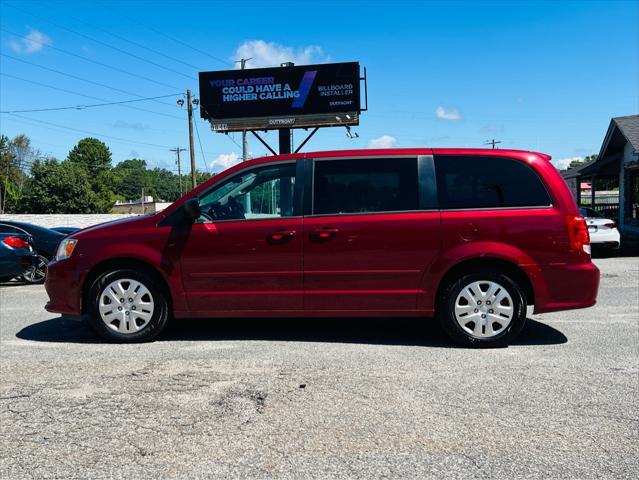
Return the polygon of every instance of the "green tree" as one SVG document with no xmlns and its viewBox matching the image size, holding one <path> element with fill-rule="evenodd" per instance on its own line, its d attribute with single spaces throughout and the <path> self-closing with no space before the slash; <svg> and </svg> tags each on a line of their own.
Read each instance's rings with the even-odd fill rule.
<svg viewBox="0 0 639 480">
<path fill-rule="evenodd" d="M 98 174 L 105 170 L 110 170 L 112 158 L 109 148 L 104 143 L 97 139 L 93 138 L 84 138 L 77 143 L 69 153 L 67 157 L 68 161 L 82 165 L 86 168 L 91 175 Z"/>
<path fill-rule="evenodd" d="M 29 213 L 94 213 L 100 210 L 100 198 L 92 189 L 88 172 L 84 167 L 76 163 L 65 161 L 60 163 L 54 159 L 47 159 L 43 161 L 37 160 L 31 168 L 31 177 L 28 182 L 25 197 L 23 203 L 25 211 Z"/>
<path fill-rule="evenodd" d="M 129 159 L 121 162 L 112 169 L 113 185 L 113 190 L 115 194 L 129 200 L 140 198 L 142 193 L 143 188 L 145 195 L 150 195 L 156 198 L 157 194 L 153 184 L 151 171 L 147 170 L 146 161 L 138 159 Z"/>
<path fill-rule="evenodd" d="M 168 170 L 159 168 L 154 169 L 149 171 L 151 184 L 158 200 L 173 201 L 179 197 L 179 192 L 178 177 Z"/>
<path fill-rule="evenodd" d="M 95 209 L 92 213 L 108 213 L 111 209 L 114 202 L 113 185 L 113 179 L 111 174 L 112 160 L 111 153 L 107 145 L 95 138 L 84 138 L 70 151 L 65 161 L 84 169 L 88 176 L 91 189 L 94 192 L 96 200 L 94 201 Z"/>
<path fill-rule="evenodd" d="M 18 212 L 27 176 L 25 171 L 34 159 L 40 154 L 31 148 L 30 139 L 25 135 L 21 134 L 16 136 L 11 140 L 5 135 L 0 135 L 0 212 Z"/>
</svg>

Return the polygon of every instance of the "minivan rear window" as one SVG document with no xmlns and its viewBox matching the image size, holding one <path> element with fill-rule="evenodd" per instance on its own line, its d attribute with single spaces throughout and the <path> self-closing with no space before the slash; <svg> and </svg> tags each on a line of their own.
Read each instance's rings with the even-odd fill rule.
<svg viewBox="0 0 639 480">
<path fill-rule="evenodd" d="M 405 211 L 418 210 L 418 195 L 417 162 L 416 158 L 376 158 L 372 159 L 355 159 L 315 161 L 313 203 L 313 214 L 363 213 Z"/>
<path fill-rule="evenodd" d="M 439 204 L 441 209 L 460 209 L 516 207 L 549 206 L 552 202 L 547 190 L 536 172 L 529 166 L 517 160 L 503 157 L 481 156 L 454 156 L 442 155 L 435 158 Z"/>
</svg>

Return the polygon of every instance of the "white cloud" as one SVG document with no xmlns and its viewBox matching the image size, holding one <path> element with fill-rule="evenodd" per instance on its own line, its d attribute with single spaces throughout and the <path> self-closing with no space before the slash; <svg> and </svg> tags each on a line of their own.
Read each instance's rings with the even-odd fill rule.
<svg viewBox="0 0 639 480">
<path fill-rule="evenodd" d="M 12 40 L 9 42 L 9 46 L 14 52 L 30 54 L 38 52 L 46 45 L 50 45 L 52 42 L 48 36 L 38 30 L 32 29 L 24 38 L 20 38 L 16 40 Z"/>
<path fill-rule="evenodd" d="M 563 170 L 567 169 L 571 162 L 576 161 L 583 161 L 585 157 L 576 156 L 575 157 L 571 157 L 559 159 L 552 159 L 551 162 L 558 170 Z"/>
<path fill-rule="evenodd" d="M 210 165 L 211 169 L 215 171 L 222 171 L 240 162 L 241 160 L 240 156 L 237 153 L 233 152 L 228 154 L 220 154 Z"/>
<path fill-rule="evenodd" d="M 292 62 L 298 65 L 302 65 L 314 63 L 324 63 L 330 61 L 330 57 L 326 56 L 320 47 L 311 45 L 301 48 L 296 48 L 284 46 L 273 42 L 266 42 L 262 40 L 250 40 L 244 42 L 237 48 L 232 57 L 234 61 L 244 58 L 246 59 L 251 58 L 246 64 L 248 68 L 253 68 L 279 66 L 283 62 Z M 239 68 L 239 62 L 236 67 Z"/>
<path fill-rule="evenodd" d="M 388 135 L 383 135 L 383 136 L 370 140 L 368 144 L 368 149 L 374 149 L 393 148 L 397 146 L 398 142 L 396 138 L 392 136 Z"/>
<path fill-rule="evenodd" d="M 454 121 L 461 120 L 462 117 L 458 110 L 454 109 L 447 109 L 442 106 L 438 106 L 435 111 L 436 117 L 440 119 Z"/>
</svg>

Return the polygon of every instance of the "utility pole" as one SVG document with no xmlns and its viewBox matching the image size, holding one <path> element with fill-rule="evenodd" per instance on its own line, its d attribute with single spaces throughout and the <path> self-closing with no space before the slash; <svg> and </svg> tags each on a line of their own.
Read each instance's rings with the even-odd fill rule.
<svg viewBox="0 0 639 480">
<path fill-rule="evenodd" d="M 144 188 L 142 188 L 141 191 L 142 197 L 141 195 L 142 205 L 142 213 L 144 216 L 145 212 L 145 203 L 144 192 Z"/>
<path fill-rule="evenodd" d="M 496 149 L 496 144 L 502 143 L 501 141 L 497 141 L 494 139 L 490 140 L 488 140 L 483 144 L 488 145 L 492 145 L 492 149 Z"/>
<path fill-rule="evenodd" d="M 243 129 L 242 134 L 242 161 L 248 161 L 248 146 L 247 131 Z M 241 70 L 245 70 L 246 62 L 254 57 L 252 57 L 245 59 L 243 58 L 235 62 L 240 64 Z"/>
<path fill-rule="evenodd" d="M 179 182 L 179 190 L 180 198 L 183 194 L 182 183 L 181 173 L 181 169 L 180 152 L 185 151 L 187 150 L 184 148 L 177 147 L 173 149 L 170 149 L 170 151 L 175 152 L 177 155 L 178 176 Z"/>
<path fill-rule="evenodd" d="M 188 115 L 189 137 L 189 148 L 191 168 L 192 189 L 195 189 L 197 185 L 196 176 L 195 157 L 194 150 L 193 127 L 193 112 L 191 94 L 190 88 L 187 92 L 187 109 Z"/>
</svg>

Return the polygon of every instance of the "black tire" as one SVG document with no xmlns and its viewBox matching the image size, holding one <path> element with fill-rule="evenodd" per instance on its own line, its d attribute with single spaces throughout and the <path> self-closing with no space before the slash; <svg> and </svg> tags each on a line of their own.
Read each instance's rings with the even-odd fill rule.
<svg viewBox="0 0 639 480">
<path fill-rule="evenodd" d="M 526 306 L 524 293 L 521 288 L 512 278 L 505 274 L 486 271 L 479 271 L 465 274 L 449 283 L 444 287 L 443 294 L 439 300 L 437 310 L 437 317 L 443 329 L 456 344 L 466 347 L 479 348 L 507 346 L 521 333 L 526 321 Z M 466 332 L 458 322 L 455 313 L 455 304 L 461 291 L 474 282 L 483 282 L 493 282 L 503 287 L 507 292 L 512 300 L 512 307 L 513 313 L 510 322 L 502 331 L 491 337 L 484 337 L 480 338 Z"/>
<path fill-rule="evenodd" d="M 0 283 L 4 283 L 8 282 L 13 278 L 15 277 L 0 277 Z"/>
<path fill-rule="evenodd" d="M 87 311 L 89 315 L 89 321 L 94 330 L 104 339 L 116 343 L 136 343 L 152 341 L 163 331 L 169 319 L 169 310 L 168 295 L 162 286 L 154 277 L 139 271 L 128 269 L 118 269 L 103 274 L 95 280 L 89 291 L 87 299 Z M 151 294 L 154 306 L 151 318 L 146 325 L 137 332 L 129 333 L 121 333 L 111 328 L 102 320 L 99 310 L 100 295 L 112 282 L 124 279 L 134 280 L 145 286 Z"/>
<path fill-rule="evenodd" d="M 32 269 L 30 268 L 28 273 L 26 272 L 21 275 L 21 280 L 28 284 L 41 284 L 45 282 L 46 278 L 46 269 L 49 262 L 50 264 L 50 258 L 43 254 L 38 253 L 38 262 Z"/>
</svg>

